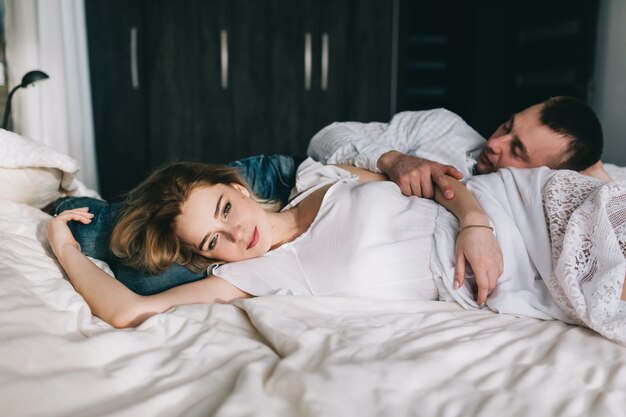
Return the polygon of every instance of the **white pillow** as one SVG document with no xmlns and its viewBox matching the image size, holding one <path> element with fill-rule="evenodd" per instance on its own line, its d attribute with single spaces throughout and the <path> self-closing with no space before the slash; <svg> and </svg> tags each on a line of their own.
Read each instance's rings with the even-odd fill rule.
<svg viewBox="0 0 626 417">
<path fill-rule="evenodd" d="M 0 198 L 33 206 L 39 208 L 43 208 L 64 194 L 61 189 L 62 170 L 54 168 L 8 168 L 0 167 Z"/>
<path fill-rule="evenodd" d="M 75 175 L 78 170 L 78 163 L 72 158 L 41 143 L 7 130 L 0 129 L 0 198 L 41 208 L 46 206 L 62 195 L 75 191 L 76 187 Z"/>
</svg>

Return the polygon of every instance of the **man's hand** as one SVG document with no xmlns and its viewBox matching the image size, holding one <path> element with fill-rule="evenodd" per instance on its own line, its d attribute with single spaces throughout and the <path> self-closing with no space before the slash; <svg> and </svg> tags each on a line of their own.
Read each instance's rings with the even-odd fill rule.
<svg viewBox="0 0 626 417">
<path fill-rule="evenodd" d="M 437 185 L 442 191 L 443 195 L 446 199 L 450 199 L 454 197 L 454 192 L 450 184 L 450 180 L 446 178 L 446 174 L 458 179 L 463 179 L 463 174 L 453 167 L 425 159 L 409 155 L 396 151 L 390 151 L 381 155 L 377 163 L 379 170 L 388 176 L 390 180 L 396 183 L 400 188 L 403 194 L 408 196 L 413 195 L 419 197 L 430 198 L 434 198 L 434 188 L 433 183 Z"/>
<path fill-rule="evenodd" d="M 477 302 L 481 307 L 485 302 L 488 296 L 496 287 L 497 281 L 503 272 L 503 256 L 498 242 L 491 229 L 480 227 L 471 227 L 461 231 L 457 239 L 455 255 L 456 261 L 454 284 L 456 288 L 460 288 L 464 283 L 466 271 L 466 261 L 471 266 L 478 287 Z"/>
</svg>

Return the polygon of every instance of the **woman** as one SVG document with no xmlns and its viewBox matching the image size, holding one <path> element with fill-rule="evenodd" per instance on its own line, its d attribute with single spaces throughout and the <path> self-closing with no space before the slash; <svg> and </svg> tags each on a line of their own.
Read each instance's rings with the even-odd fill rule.
<svg viewBox="0 0 626 417">
<path fill-rule="evenodd" d="M 476 308 L 485 303 L 488 293 L 495 289 L 487 304 L 492 310 L 542 318 L 556 318 L 569 322 L 580 322 L 581 318 L 564 312 L 552 297 L 542 277 L 550 276 L 552 269 L 550 238 L 541 203 L 541 194 L 556 174 L 548 170 L 514 170 L 472 179 L 469 185 L 494 222 L 506 261 L 503 278 L 496 289 L 494 284 L 503 271 L 501 254 L 489 219 L 469 192 L 459 183 L 455 183 L 455 199 L 436 199 L 459 218 L 458 223 L 451 214 L 430 200 L 402 196 L 397 186 L 378 175 L 348 167 L 325 166 L 307 159 L 299 168 L 295 196 L 284 210 L 278 213 L 266 213 L 232 172 L 213 170 L 208 174 L 198 164 L 177 164 L 156 172 L 130 194 L 128 208 L 114 233 L 114 251 L 131 265 L 139 265 L 157 271 L 175 261 L 197 268 L 206 267 L 213 259 L 232 263 L 215 267 L 208 279 L 184 285 L 150 297 L 138 296 L 102 272 L 81 254 L 66 225 L 69 220 L 88 223 L 91 217 L 86 209 L 64 212 L 51 222 L 48 230 L 51 246 L 78 292 L 83 295 L 95 314 L 117 327 L 135 326 L 150 316 L 180 304 L 229 301 L 236 298 L 277 293 L 340 295 L 395 299 L 441 299 L 460 302 L 465 308 Z M 471 265 L 476 278 L 465 281 L 465 258 Z M 473 299 L 473 285 L 478 286 L 478 300 Z M 592 181 L 590 189 L 601 185 Z M 458 232 L 457 250 L 453 246 Z"/>
</svg>

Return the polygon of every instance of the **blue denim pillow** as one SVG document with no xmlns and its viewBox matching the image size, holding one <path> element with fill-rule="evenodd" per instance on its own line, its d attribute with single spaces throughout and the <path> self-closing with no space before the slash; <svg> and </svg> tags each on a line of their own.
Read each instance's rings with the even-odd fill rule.
<svg viewBox="0 0 626 417">
<path fill-rule="evenodd" d="M 259 155 L 230 162 L 225 165 L 238 168 L 242 177 L 258 197 L 269 200 L 279 200 L 282 206 L 286 205 L 292 188 L 295 184 L 295 176 L 297 168 L 304 158 L 281 155 L 273 155 L 271 156 Z"/>
<path fill-rule="evenodd" d="M 70 222 L 69 227 L 74 237 L 80 245 L 83 253 L 88 256 L 106 261 L 118 280 L 134 292 L 143 295 L 155 294 L 176 286 L 201 279 L 206 277 L 206 272 L 196 273 L 176 263 L 158 275 L 152 275 L 144 271 L 137 271 L 123 264 L 111 254 L 109 247 L 110 236 L 120 214 L 124 207 L 124 203 L 109 203 L 105 201 L 86 197 L 66 197 L 55 202 L 54 213 L 59 213 L 65 210 L 89 206 L 89 211 L 95 214 L 91 223 L 86 225 L 78 222 Z M 280 201 L 285 205 L 291 189 L 295 183 L 296 168 L 303 159 L 284 155 L 274 155 L 270 156 L 260 155 L 231 162 L 227 164 L 239 169 L 243 179 L 247 181 L 254 193 L 261 198 Z"/>
<path fill-rule="evenodd" d="M 109 203 L 105 201 L 87 197 L 67 197 L 55 202 L 55 214 L 67 210 L 82 207 L 89 207 L 89 211 L 95 215 L 90 224 L 84 224 L 77 222 L 69 222 L 69 227 L 74 237 L 81 246 L 81 250 L 85 255 L 102 260 L 108 263 L 115 275 L 116 279 L 135 292 L 142 295 L 149 295 L 161 292 L 172 287 L 201 279 L 206 276 L 206 272 L 196 273 L 180 265 L 173 265 L 158 275 L 152 275 L 147 272 L 135 270 L 121 263 L 109 250 L 110 236 L 120 214 L 124 207 L 124 203 Z"/>
</svg>

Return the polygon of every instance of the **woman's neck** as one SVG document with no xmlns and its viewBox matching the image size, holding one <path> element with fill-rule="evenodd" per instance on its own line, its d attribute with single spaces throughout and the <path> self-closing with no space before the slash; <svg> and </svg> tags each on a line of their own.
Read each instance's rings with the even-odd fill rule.
<svg viewBox="0 0 626 417">
<path fill-rule="evenodd" d="M 270 222 L 272 230 L 272 245 L 271 249 L 275 249 L 285 243 L 290 242 L 302 234 L 307 229 L 301 230 L 300 222 L 298 219 L 298 213 L 295 207 L 291 209 L 283 212 L 270 214 Z"/>
<path fill-rule="evenodd" d="M 331 185 L 327 185 L 313 192 L 305 198 L 296 206 L 288 210 L 277 213 L 270 213 L 270 222 L 272 229 L 273 240 L 272 243 L 272 249 L 276 248 L 285 243 L 291 242 L 307 230 L 314 220 L 318 213 L 324 196 Z"/>
</svg>

